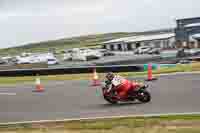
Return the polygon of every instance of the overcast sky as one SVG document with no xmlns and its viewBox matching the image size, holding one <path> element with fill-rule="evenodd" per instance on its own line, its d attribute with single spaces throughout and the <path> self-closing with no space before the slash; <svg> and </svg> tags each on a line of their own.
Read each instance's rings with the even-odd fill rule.
<svg viewBox="0 0 200 133">
<path fill-rule="evenodd" d="M 200 1 L 198 0 L 0 0 L 0 48 L 16 46 L 28 43 L 48 40 L 52 40 L 60 38 L 83 35 L 87 34 L 113 32 L 132 32 L 174 27 L 176 18 L 196 17 L 200 17 Z"/>
</svg>

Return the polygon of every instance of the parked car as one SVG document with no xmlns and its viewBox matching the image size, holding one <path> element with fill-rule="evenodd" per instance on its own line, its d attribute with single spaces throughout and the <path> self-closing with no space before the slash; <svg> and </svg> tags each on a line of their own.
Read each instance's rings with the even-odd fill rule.
<svg viewBox="0 0 200 133">
<path fill-rule="evenodd" d="M 152 50 L 152 47 L 148 46 L 140 46 L 142 47 L 138 47 L 134 52 L 136 54 L 148 54 L 148 51 Z"/>
<path fill-rule="evenodd" d="M 197 51 L 192 54 L 194 56 L 200 56 L 200 51 Z"/>
<path fill-rule="evenodd" d="M 183 59 L 179 61 L 178 60 L 177 64 L 188 64 L 192 63 L 192 61 L 188 59 Z"/>
<path fill-rule="evenodd" d="M 52 65 L 59 64 L 58 60 L 55 58 L 49 58 L 51 59 L 47 59 L 47 63 L 48 65 Z"/>
<path fill-rule="evenodd" d="M 180 48 L 177 52 L 176 57 L 179 58 L 187 57 L 189 54 L 185 52 L 185 49 L 183 47 L 181 50 Z"/>
<path fill-rule="evenodd" d="M 112 56 L 116 55 L 112 52 L 108 50 L 101 51 L 103 54 L 103 56 Z"/>
<path fill-rule="evenodd" d="M 155 54 L 159 55 L 161 51 L 161 49 L 159 48 L 154 48 L 150 50 L 146 53 L 151 54 Z"/>
<path fill-rule="evenodd" d="M 5 61 L 1 59 L 0 60 L 0 64 L 6 64 L 6 61 Z"/>
<path fill-rule="evenodd" d="M 102 57 L 103 55 L 102 53 L 97 50 L 95 50 L 84 48 L 85 49 L 81 48 L 83 49 L 76 48 L 72 50 L 72 55 L 71 53 L 72 57 L 72 60 L 86 61 L 94 59 L 98 59 Z"/>
<path fill-rule="evenodd" d="M 5 56 L 0 59 L 2 62 L 2 63 L 7 64 L 11 63 L 13 61 L 14 57 L 9 56 Z"/>
<path fill-rule="evenodd" d="M 70 50 L 69 50 L 65 51 L 65 53 L 63 55 L 63 60 L 65 60 L 63 61 L 72 60 L 72 52 L 74 51 Z"/>
</svg>

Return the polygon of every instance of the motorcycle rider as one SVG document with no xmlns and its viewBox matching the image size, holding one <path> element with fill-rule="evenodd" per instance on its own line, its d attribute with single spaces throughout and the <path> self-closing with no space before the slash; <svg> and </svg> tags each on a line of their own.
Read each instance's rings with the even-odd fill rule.
<svg viewBox="0 0 200 133">
<path fill-rule="evenodd" d="M 114 91 L 118 93 L 114 96 L 114 97 L 118 99 L 126 99 L 127 97 L 128 92 L 133 89 L 135 89 L 139 87 L 143 87 L 141 86 L 143 85 L 136 82 L 130 81 L 121 76 L 117 75 L 113 74 L 115 73 L 110 72 L 106 74 L 106 78 L 107 80 L 105 81 L 107 86 L 109 87 L 108 91 L 109 93 L 112 89 L 116 90 Z"/>
</svg>

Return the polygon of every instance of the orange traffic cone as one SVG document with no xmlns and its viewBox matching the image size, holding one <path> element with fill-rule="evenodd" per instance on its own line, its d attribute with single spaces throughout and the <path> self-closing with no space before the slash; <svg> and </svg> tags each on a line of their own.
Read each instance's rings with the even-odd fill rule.
<svg viewBox="0 0 200 133">
<path fill-rule="evenodd" d="M 95 68 L 94 70 L 93 68 L 93 82 L 92 86 L 97 86 L 101 85 L 99 79 L 98 75 Z"/>
<path fill-rule="evenodd" d="M 36 83 L 35 81 L 36 85 L 36 90 L 33 91 L 35 92 L 44 92 L 44 89 L 42 85 L 41 86 L 40 78 L 38 76 L 36 79 Z"/>
<path fill-rule="evenodd" d="M 147 81 L 150 81 L 157 80 L 157 78 L 153 77 L 152 68 L 152 64 L 150 64 L 152 63 L 148 64 L 148 74 Z"/>
</svg>

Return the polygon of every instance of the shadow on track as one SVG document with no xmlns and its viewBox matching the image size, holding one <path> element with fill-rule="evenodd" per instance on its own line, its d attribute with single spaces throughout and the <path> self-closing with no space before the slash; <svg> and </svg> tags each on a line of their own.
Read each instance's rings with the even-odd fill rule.
<svg viewBox="0 0 200 133">
<path fill-rule="evenodd" d="M 99 104 L 93 105 L 85 106 L 85 108 L 90 109 L 99 109 L 114 108 L 121 108 L 131 106 L 136 106 L 145 104 L 146 103 L 136 102 L 130 102 L 126 103 L 122 103 L 114 104 L 107 103 L 103 104 Z"/>
<path fill-rule="evenodd" d="M 123 102 L 125 103 L 112 104 L 108 103 L 106 104 L 102 104 L 101 107 L 120 107 L 134 105 L 138 105 L 143 104 L 145 103 L 137 102 Z"/>
</svg>

